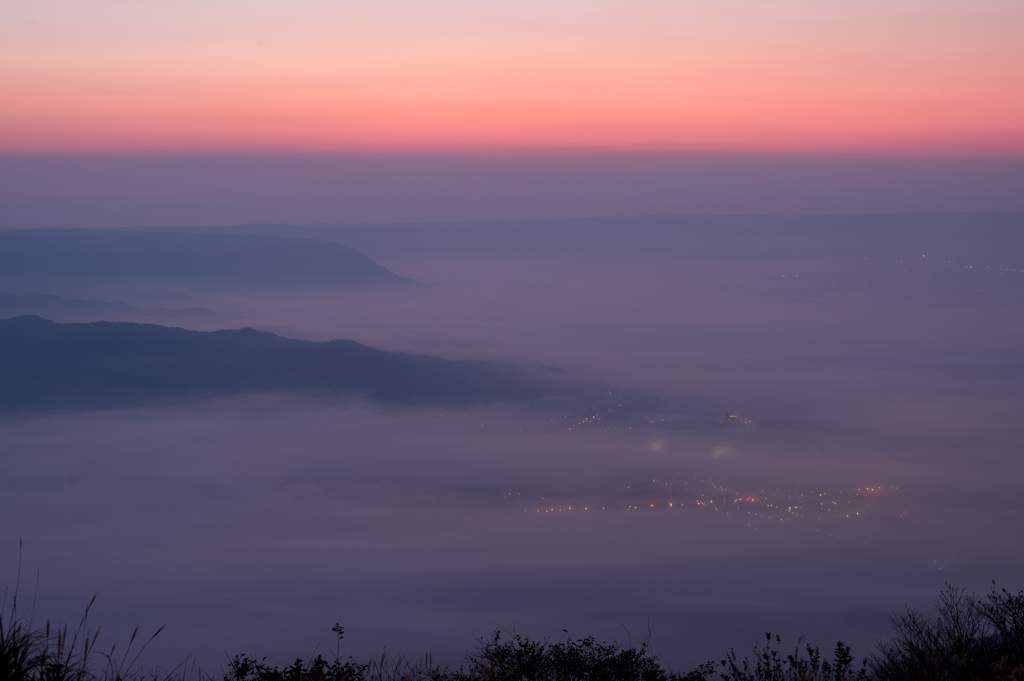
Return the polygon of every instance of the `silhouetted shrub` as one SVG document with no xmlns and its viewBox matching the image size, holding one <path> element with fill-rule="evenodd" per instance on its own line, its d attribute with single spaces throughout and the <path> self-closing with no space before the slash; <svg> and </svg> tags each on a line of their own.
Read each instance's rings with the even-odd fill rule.
<svg viewBox="0 0 1024 681">
<path fill-rule="evenodd" d="M 766 632 L 766 640 L 763 647 L 755 643 L 752 656 L 739 660 L 735 650 L 730 650 L 717 666 L 710 662 L 701 666 L 682 677 L 679 681 L 709 681 L 717 677 L 725 681 L 854 681 L 868 678 L 865 660 L 860 669 L 856 669 L 850 647 L 841 642 L 837 642 L 831 661 L 823 659 L 820 648 L 807 645 L 802 653 L 800 647 L 802 636 L 793 653 L 784 655 L 781 651 L 781 638 Z"/>
<path fill-rule="evenodd" d="M 483 642 L 478 652 L 467 657 L 466 667 L 452 674 L 453 681 L 665 681 L 668 677 L 656 657 L 650 654 L 648 640 L 644 641 L 639 649 L 618 644 L 597 643 L 594 637 L 556 642 L 538 641 L 515 634 L 503 641 L 500 632 L 495 632 L 490 639 Z"/>
<path fill-rule="evenodd" d="M 890 618 L 894 634 L 892 639 L 880 643 L 870 662 L 872 677 L 880 681 L 969 681 L 1020 677 L 1024 675 L 1024 591 L 1014 595 L 1005 590 L 997 591 L 994 584 L 991 592 L 984 601 L 960 588 L 947 584 L 935 602 L 936 616 L 931 618 L 911 608 Z"/>
<path fill-rule="evenodd" d="M 163 677 L 157 672 L 146 672 L 136 668 L 135 664 L 148 643 L 162 631 L 163 626 L 129 658 L 139 630 L 134 631 L 127 647 L 119 656 L 115 655 L 116 645 L 104 652 L 96 650 L 96 643 L 99 633 L 98 627 L 91 635 L 87 628 L 88 616 L 96 597 L 91 599 L 77 628 L 72 631 L 65 625 L 53 627 L 49 620 L 38 627 L 32 619 L 19 616 L 16 595 L 6 614 L 0 607 L 0 681 L 92 681 L 99 679 L 114 681 L 139 681 L 173 677 L 176 670 Z"/>
<path fill-rule="evenodd" d="M 818 648 L 798 642 L 792 653 L 782 653 L 781 638 L 767 633 L 764 643 L 754 645 L 751 656 L 741 658 L 731 649 L 719 662 L 707 662 L 684 674 L 666 670 L 650 650 L 648 638 L 638 648 L 617 643 L 599 643 L 592 637 L 554 642 L 498 632 L 483 640 L 458 669 L 436 666 L 429 655 L 416 662 L 385 653 L 364 663 L 340 656 L 344 629 L 336 624 L 337 646 L 332 662 L 319 655 L 279 668 L 247 654 L 234 657 L 220 677 L 225 681 L 713 681 L 1024 681 L 1024 591 L 1013 594 L 994 585 L 983 599 L 948 584 L 935 600 L 935 614 L 932 618 L 910 608 L 891 616 L 893 638 L 879 643 L 876 652 L 858 667 L 848 645 L 838 642 L 829 660 Z M 211 681 L 215 678 L 182 665 L 168 672 L 146 672 L 135 666 L 148 641 L 131 654 L 138 630 L 133 634 L 126 649 L 115 657 L 115 646 L 105 653 L 96 651 L 97 631 L 91 634 L 86 627 L 91 601 L 75 631 L 47 623 L 39 625 L 18 614 L 16 597 L 9 608 L 0 607 L 0 681 Z"/>
<path fill-rule="evenodd" d="M 647 640 L 638 649 L 617 644 L 597 643 L 593 637 L 552 643 L 547 640 L 536 640 L 515 634 L 504 640 L 500 631 L 481 641 L 479 649 L 465 658 L 465 664 L 457 670 L 434 666 L 429 656 L 415 664 L 402 657 L 390 658 L 384 654 L 366 664 L 358 664 L 352 659 L 343 660 L 337 655 L 332 663 L 318 656 L 305 662 L 299 660 L 285 668 L 271 667 L 246 656 L 237 656 L 231 663 L 223 681 L 670 681 L 670 676 L 650 653 Z M 341 641 L 340 626 L 334 628 Z"/>
<path fill-rule="evenodd" d="M 225 681 L 359 681 L 363 679 L 366 666 L 357 664 L 352 660 L 327 662 L 320 654 L 306 662 L 298 659 L 292 664 L 281 669 L 265 664 L 265 659 L 258 661 L 245 655 L 238 655 L 230 662 L 228 671 L 224 675 Z"/>
</svg>

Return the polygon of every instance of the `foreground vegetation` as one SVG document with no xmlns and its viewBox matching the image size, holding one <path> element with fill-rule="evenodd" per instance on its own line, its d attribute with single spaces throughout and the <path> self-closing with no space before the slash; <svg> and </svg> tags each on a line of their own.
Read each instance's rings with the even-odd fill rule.
<svg viewBox="0 0 1024 681">
<path fill-rule="evenodd" d="M 319 655 L 282 667 L 267 665 L 264 659 L 238 654 L 221 673 L 210 675 L 186 663 L 170 671 L 139 669 L 138 657 L 159 631 L 143 643 L 137 643 L 135 632 L 124 651 L 96 649 L 98 630 L 90 635 L 87 625 L 88 611 L 75 630 L 38 623 L 18 613 L 16 597 L 8 609 L 0 611 L 0 681 L 547 681 L 849 681 L 867 679 L 879 681 L 1024 681 L 1024 590 L 1015 594 L 995 588 L 983 598 L 948 584 L 935 601 L 935 614 L 927 615 L 909 608 L 890 617 L 894 635 L 858 663 L 847 645 L 838 642 L 830 656 L 801 641 L 789 653 L 779 637 L 769 634 L 745 656 L 733 650 L 686 673 L 666 669 L 651 651 L 647 639 L 638 647 L 596 642 L 593 637 L 552 642 L 496 632 L 465 657 L 459 668 L 435 665 L 429 656 L 417 661 L 385 655 L 364 662 L 341 656 L 342 627 L 335 625 L 338 647 L 329 660 Z"/>
</svg>

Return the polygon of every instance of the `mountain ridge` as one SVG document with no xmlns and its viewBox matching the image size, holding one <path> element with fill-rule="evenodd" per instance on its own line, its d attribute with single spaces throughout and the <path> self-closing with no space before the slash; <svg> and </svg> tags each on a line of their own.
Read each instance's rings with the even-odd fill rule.
<svg viewBox="0 0 1024 681">
<path fill-rule="evenodd" d="M 844 260 L 885 257 L 897 259 L 927 253 L 930 257 L 955 259 L 993 259 L 1003 265 L 1024 266 L 1024 212 L 1012 211 L 950 213 L 886 213 L 786 215 L 752 214 L 661 215 L 518 219 L 466 220 L 369 224 L 363 223 L 255 224 L 179 227 L 135 227 L 139 230 L 189 230 L 201 233 L 298 235 L 346 244 L 374 257 L 404 257 L 429 255 L 503 257 L 641 257 L 786 259 L 821 258 Z"/>
<path fill-rule="evenodd" d="M 182 286 L 262 289 L 415 285 L 411 280 L 398 276 L 358 250 L 335 242 L 292 236 L 237 234 L 209 234 L 181 231 L 136 231 L 69 229 L 0 230 L 0 278 L 13 280 L 40 279 L 103 281 L 129 281 Z"/>
<path fill-rule="evenodd" d="M 94 301 L 44 294 L 12 294 L 0 292 L 0 319 L 30 315 L 36 315 L 47 319 L 49 314 L 84 315 L 108 315 L 119 317 L 212 318 L 224 317 L 221 313 L 202 307 L 185 307 L 181 308 L 161 307 L 140 307 L 121 302 Z"/>
<path fill-rule="evenodd" d="M 513 365 L 475 360 L 453 360 L 383 351 L 344 339 L 321 342 L 288 338 L 249 328 L 202 332 L 173 327 L 129 322 L 98 322 L 59 324 L 33 314 L 0 321 L 0 411 L 113 408 L 161 399 L 266 392 L 316 391 L 332 394 L 352 394 L 392 402 L 461 404 L 488 403 L 494 400 L 533 400 L 558 391 L 552 383 L 526 377 Z"/>
</svg>

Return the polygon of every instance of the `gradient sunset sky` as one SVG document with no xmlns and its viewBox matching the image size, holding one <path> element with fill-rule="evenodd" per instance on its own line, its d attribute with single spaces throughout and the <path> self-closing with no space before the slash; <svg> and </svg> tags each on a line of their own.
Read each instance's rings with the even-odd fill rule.
<svg viewBox="0 0 1024 681">
<path fill-rule="evenodd" d="M 127 1 L 15 0 L 0 10 L 0 152 L 217 151 L 398 152 L 583 148 L 717 150 L 1021 157 L 1024 147 L 1024 5 L 1020 0 L 822 2 L 818 0 L 705 0 L 561 1 L 378 0 L 374 2 L 233 0 Z"/>
</svg>

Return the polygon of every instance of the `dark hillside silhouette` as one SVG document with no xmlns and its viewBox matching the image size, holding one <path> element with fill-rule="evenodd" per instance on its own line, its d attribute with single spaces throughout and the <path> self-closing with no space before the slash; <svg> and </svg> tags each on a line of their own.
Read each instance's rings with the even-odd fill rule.
<svg viewBox="0 0 1024 681">
<path fill-rule="evenodd" d="M 121 317 L 205 318 L 215 318 L 221 316 L 215 311 L 200 307 L 177 308 L 157 307 L 138 307 L 119 302 L 97 302 L 49 295 L 0 293 L 0 319 L 26 315 L 37 315 L 47 317 L 71 317 L 73 321 L 89 321 Z M 81 319 L 89 316 L 92 319 Z"/>
<path fill-rule="evenodd" d="M 465 403 L 540 397 L 552 386 L 522 377 L 512 366 L 480 361 L 455 361 L 380 351 L 349 340 L 318 342 L 289 339 L 253 329 L 200 332 L 149 324 L 102 322 L 79 324 L 58 324 L 33 315 L 0 320 L 0 410 L 114 407 L 162 397 L 224 395 L 249 392 L 306 390 L 356 393 L 387 401 Z"/>
<path fill-rule="evenodd" d="M 242 288 L 296 288 L 344 286 L 408 285 L 414 283 L 396 275 L 358 251 L 340 244 L 313 239 L 278 236 L 206 234 L 159 232 L 132 232 L 74 229 L 0 231 L 0 277 L 7 279 L 54 279 L 108 281 L 130 281 L 183 286 Z"/>
</svg>

